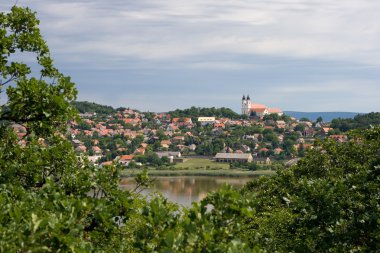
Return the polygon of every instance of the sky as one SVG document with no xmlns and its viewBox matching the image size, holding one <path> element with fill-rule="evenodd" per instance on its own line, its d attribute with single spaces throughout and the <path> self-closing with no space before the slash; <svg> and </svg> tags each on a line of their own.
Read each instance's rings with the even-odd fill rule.
<svg viewBox="0 0 380 253">
<path fill-rule="evenodd" d="M 363 112 L 380 111 L 380 1 L 372 0 L 169 0 L 19 0 L 16 5 L 27 6 L 37 12 L 42 33 L 49 46 L 56 65 L 65 74 L 71 76 L 79 91 L 78 99 L 119 107 L 128 107 L 146 111 L 160 112 L 193 106 L 202 107 L 228 107 L 240 113 L 241 96 L 249 94 L 252 101 L 285 110 L 304 111 L 340 111 Z M 1 0 L 0 11 L 8 11 L 16 1 Z"/>
</svg>

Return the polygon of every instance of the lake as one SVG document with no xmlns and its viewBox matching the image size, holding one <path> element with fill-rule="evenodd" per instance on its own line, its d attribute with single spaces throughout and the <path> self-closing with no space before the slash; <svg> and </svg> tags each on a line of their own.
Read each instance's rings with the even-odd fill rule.
<svg viewBox="0 0 380 253">
<path fill-rule="evenodd" d="M 254 179 L 254 177 L 226 177 L 204 176 L 175 176 L 171 177 L 153 177 L 154 181 L 152 187 L 143 191 L 142 194 L 146 195 L 153 192 L 158 191 L 170 201 L 187 207 L 191 205 L 192 202 L 202 200 L 206 196 L 208 192 L 211 192 L 221 188 L 225 184 L 229 184 L 234 187 L 239 188 L 246 184 L 249 181 Z M 132 189 L 136 186 L 133 178 L 127 177 L 129 178 L 123 178 L 120 184 L 121 187 L 127 189 Z"/>
</svg>

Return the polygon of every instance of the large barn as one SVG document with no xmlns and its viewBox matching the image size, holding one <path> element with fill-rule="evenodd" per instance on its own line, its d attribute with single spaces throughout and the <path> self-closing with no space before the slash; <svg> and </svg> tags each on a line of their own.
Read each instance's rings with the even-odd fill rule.
<svg viewBox="0 0 380 253">
<path fill-rule="evenodd" d="M 218 162 L 240 162 L 249 163 L 253 161 L 253 158 L 251 154 L 241 153 L 217 153 L 214 158 L 215 161 Z"/>
</svg>

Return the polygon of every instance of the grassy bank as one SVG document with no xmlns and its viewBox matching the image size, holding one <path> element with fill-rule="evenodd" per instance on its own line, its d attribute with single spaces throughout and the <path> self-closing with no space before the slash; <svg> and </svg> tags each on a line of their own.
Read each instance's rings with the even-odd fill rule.
<svg viewBox="0 0 380 253">
<path fill-rule="evenodd" d="M 252 177 L 265 175 L 269 176 L 275 174 L 275 172 L 270 170 L 262 170 L 252 171 L 235 169 L 233 170 L 226 169 L 216 170 L 197 169 L 175 170 L 164 170 L 148 169 L 148 174 L 151 176 L 215 176 L 238 177 L 248 177 L 252 176 Z M 126 170 L 122 172 L 122 176 L 129 177 L 134 176 L 141 171 L 137 169 L 132 170 Z"/>
<path fill-rule="evenodd" d="M 186 158 L 183 163 L 178 163 L 174 165 L 174 168 L 179 169 L 187 169 L 191 170 L 198 169 L 211 169 L 215 170 L 224 169 L 229 169 L 229 164 L 216 162 L 209 159 L 197 158 Z"/>
<path fill-rule="evenodd" d="M 217 176 L 236 177 L 240 177 L 268 175 L 274 175 L 275 171 L 265 169 L 261 170 L 252 171 L 245 169 L 230 169 L 229 164 L 225 163 L 219 163 L 209 159 L 203 158 L 186 158 L 183 163 L 178 163 L 172 166 L 166 167 L 156 168 L 152 167 L 148 167 L 148 174 L 151 176 Z M 122 176 L 128 177 L 130 176 L 134 176 L 142 170 L 140 169 L 127 169 L 122 172 Z"/>
</svg>

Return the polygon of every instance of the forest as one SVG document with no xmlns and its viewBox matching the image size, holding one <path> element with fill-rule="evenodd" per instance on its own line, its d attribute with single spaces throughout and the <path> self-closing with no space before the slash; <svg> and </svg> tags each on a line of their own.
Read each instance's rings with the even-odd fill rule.
<svg viewBox="0 0 380 253">
<path fill-rule="evenodd" d="M 343 132 L 344 132 L 355 129 L 367 129 L 371 127 L 371 126 L 375 126 L 380 124 L 380 113 L 378 112 L 370 112 L 372 113 L 364 114 L 359 114 L 352 119 L 343 119 L 339 118 L 337 119 L 333 119 L 331 123 L 331 127 L 336 128 Z"/>
<path fill-rule="evenodd" d="M 113 165 L 101 168 L 92 165 L 85 156 L 78 157 L 66 136 L 67 122 L 77 117 L 77 110 L 70 105 L 76 99 L 77 91 L 73 82 L 55 67 L 47 45 L 40 32 L 38 19 L 31 9 L 13 6 L 10 12 L 0 12 L 0 51 L 1 97 L 5 88 L 7 100 L 0 112 L 0 252 L 267 252 L 376 252 L 380 247 L 380 156 L 380 128 L 376 127 L 366 130 L 349 132 L 349 141 L 342 143 L 328 139 L 316 143 L 316 148 L 307 152 L 302 160 L 295 166 L 280 170 L 273 177 L 262 177 L 249 183 L 241 190 L 235 190 L 228 186 L 219 191 L 209 194 L 205 199 L 189 208 L 181 208 L 159 195 L 147 199 L 137 194 L 138 190 L 126 191 L 118 188 L 120 167 Z M 33 72 L 31 66 L 15 60 L 12 56 L 27 52 L 35 56 L 35 63 L 40 66 L 40 72 Z M 139 187 L 147 187 L 149 183 L 148 175 L 142 171 L 135 179 Z M 15 134 L 15 127 L 23 127 L 26 133 L 21 137 Z"/>
<path fill-rule="evenodd" d="M 173 118 L 176 117 L 181 118 L 185 117 L 196 118 L 200 115 L 204 117 L 224 117 L 234 119 L 241 118 L 241 115 L 228 108 L 223 107 L 221 108 L 217 108 L 213 107 L 209 108 L 204 108 L 192 106 L 191 108 L 185 109 L 183 110 L 177 109 L 173 111 L 168 112 Z"/>
</svg>

